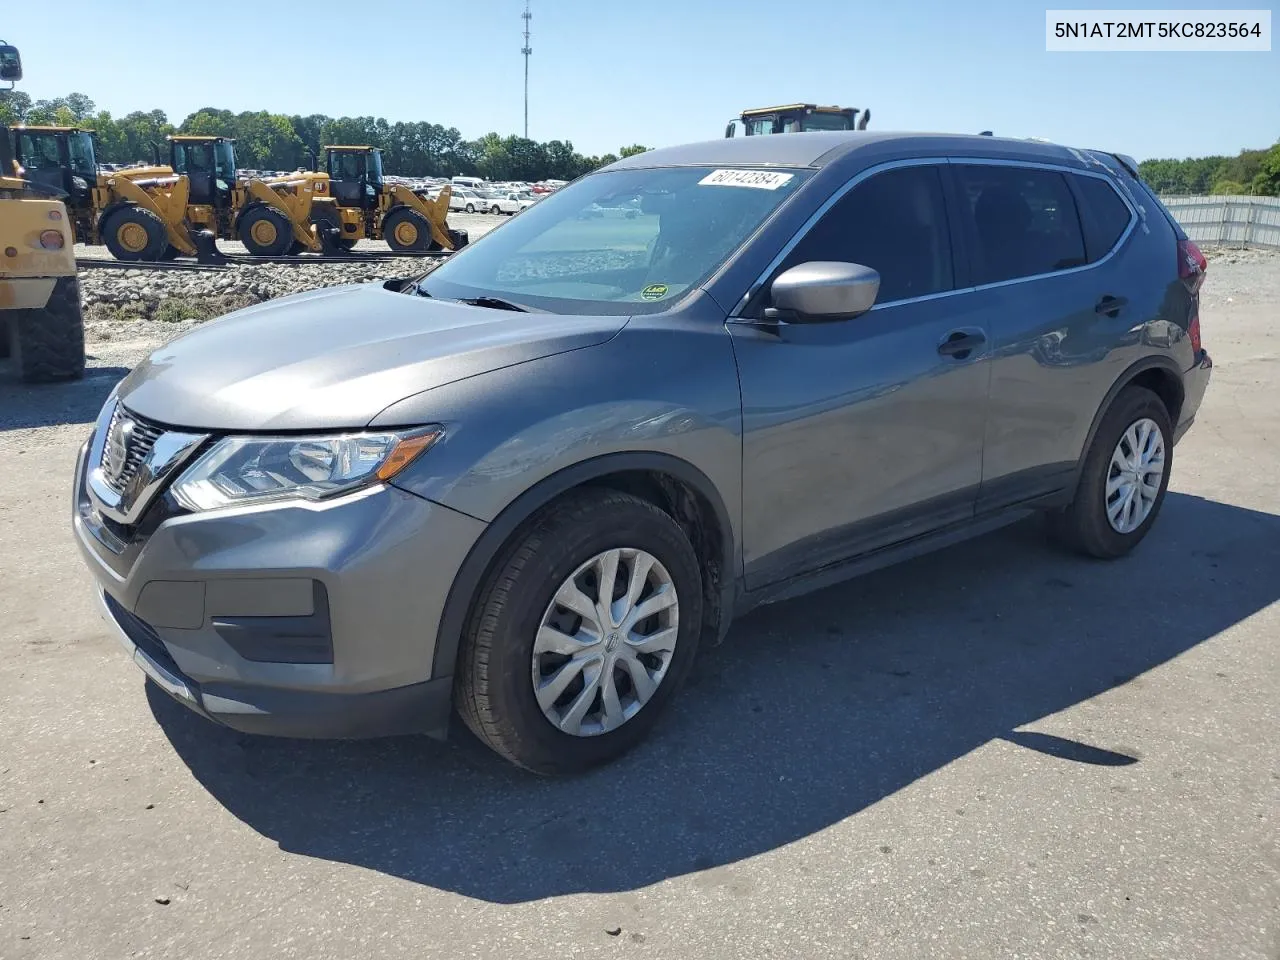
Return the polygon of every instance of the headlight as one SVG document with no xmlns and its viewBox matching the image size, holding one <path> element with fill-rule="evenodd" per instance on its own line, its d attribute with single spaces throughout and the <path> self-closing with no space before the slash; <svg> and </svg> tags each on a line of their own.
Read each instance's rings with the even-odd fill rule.
<svg viewBox="0 0 1280 960">
<path fill-rule="evenodd" d="M 77 176 L 72 176 L 72 184 L 74 189 L 80 191 L 84 191 L 88 190 L 88 183 L 84 178 Z"/>
<path fill-rule="evenodd" d="M 195 511 L 297 498 L 316 501 L 354 490 L 360 487 L 393 478 L 443 435 L 438 425 L 414 430 L 332 435 L 276 437 L 228 437 L 218 442 L 183 473 L 171 490 L 176 500 L 187 509 Z"/>
</svg>

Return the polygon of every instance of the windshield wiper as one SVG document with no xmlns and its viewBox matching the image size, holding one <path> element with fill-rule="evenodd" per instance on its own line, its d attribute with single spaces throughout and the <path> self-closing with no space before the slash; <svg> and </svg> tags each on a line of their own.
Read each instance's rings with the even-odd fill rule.
<svg viewBox="0 0 1280 960">
<path fill-rule="evenodd" d="M 529 308 L 523 305 L 499 298 L 488 296 L 481 296 L 472 298 L 460 298 L 457 302 L 485 308 L 511 311 L 516 312 L 531 312 Z"/>
</svg>

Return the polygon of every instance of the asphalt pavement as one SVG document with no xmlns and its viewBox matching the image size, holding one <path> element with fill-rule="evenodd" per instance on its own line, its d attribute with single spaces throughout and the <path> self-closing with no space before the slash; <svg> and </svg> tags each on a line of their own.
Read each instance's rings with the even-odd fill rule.
<svg viewBox="0 0 1280 960">
<path fill-rule="evenodd" d="M 1280 959 L 1280 603 L 1280 259 L 1210 268 L 1235 295 L 1212 298 L 1204 337 L 1218 364 L 1199 422 L 1176 451 L 1171 490 L 1156 529 L 1133 556 L 1110 564 L 1087 561 L 1053 549 L 1031 522 L 748 616 L 706 657 L 651 741 L 619 763 L 584 777 L 548 782 L 507 767 L 460 731 L 447 745 L 423 739 L 321 744 L 245 737 L 210 725 L 149 688 L 100 621 L 68 528 L 69 488 L 75 450 L 109 388 L 138 356 L 139 344 L 96 344 L 90 377 L 82 383 L 29 389 L 0 378 L 0 958 L 488 958 L 649 957 L 1104 958 Z"/>
</svg>

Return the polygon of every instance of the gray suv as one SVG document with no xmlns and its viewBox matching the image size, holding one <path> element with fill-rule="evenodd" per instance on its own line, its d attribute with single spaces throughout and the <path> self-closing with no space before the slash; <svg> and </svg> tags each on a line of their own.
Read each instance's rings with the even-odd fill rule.
<svg viewBox="0 0 1280 960">
<path fill-rule="evenodd" d="M 1121 155 L 995 138 L 844 132 L 723 140 L 643 153 L 574 182 L 420 278 L 318 290 L 235 312 L 157 350 L 111 394 L 76 467 L 72 520 L 106 616 L 149 679 L 194 711 L 237 730 L 290 736 L 353 737 L 447 730 L 454 705 L 470 728 L 502 756 L 540 773 L 572 772 L 611 759 L 643 738 L 683 682 L 700 645 L 721 640 L 734 617 L 756 605 L 811 590 L 1042 511 L 1061 540 L 1095 558 L 1119 558 L 1143 539 L 1161 509 L 1177 441 L 1193 422 L 1211 372 L 1197 317 L 1205 260 Z M 583 217 L 600 209 L 636 209 L 635 217 Z"/>
</svg>

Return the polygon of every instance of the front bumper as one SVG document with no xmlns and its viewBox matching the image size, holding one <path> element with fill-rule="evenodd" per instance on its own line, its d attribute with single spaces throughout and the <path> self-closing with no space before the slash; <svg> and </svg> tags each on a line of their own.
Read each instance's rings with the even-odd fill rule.
<svg viewBox="0 0 1280 960">
<path fill-rule="evenodd" d="M 85 484 L 87 443 L 77 464 L 72 518 L 77 544 L 96 581 L 103 614 L 138 666 L 168 695 L 206 717 L 244 732 L 311 737 L 361 737 L 420 732 L 442 734 L 448 725 L 451 677 L 431 678 L 438 625 L 455 573 L 484 528 L 484 523 L 391 486 L 380 486 L 318 504 L 296 502 L 191 514 L 176 512 L 162 494 L 132 530 L 105 525 Z"/>
</svg>

